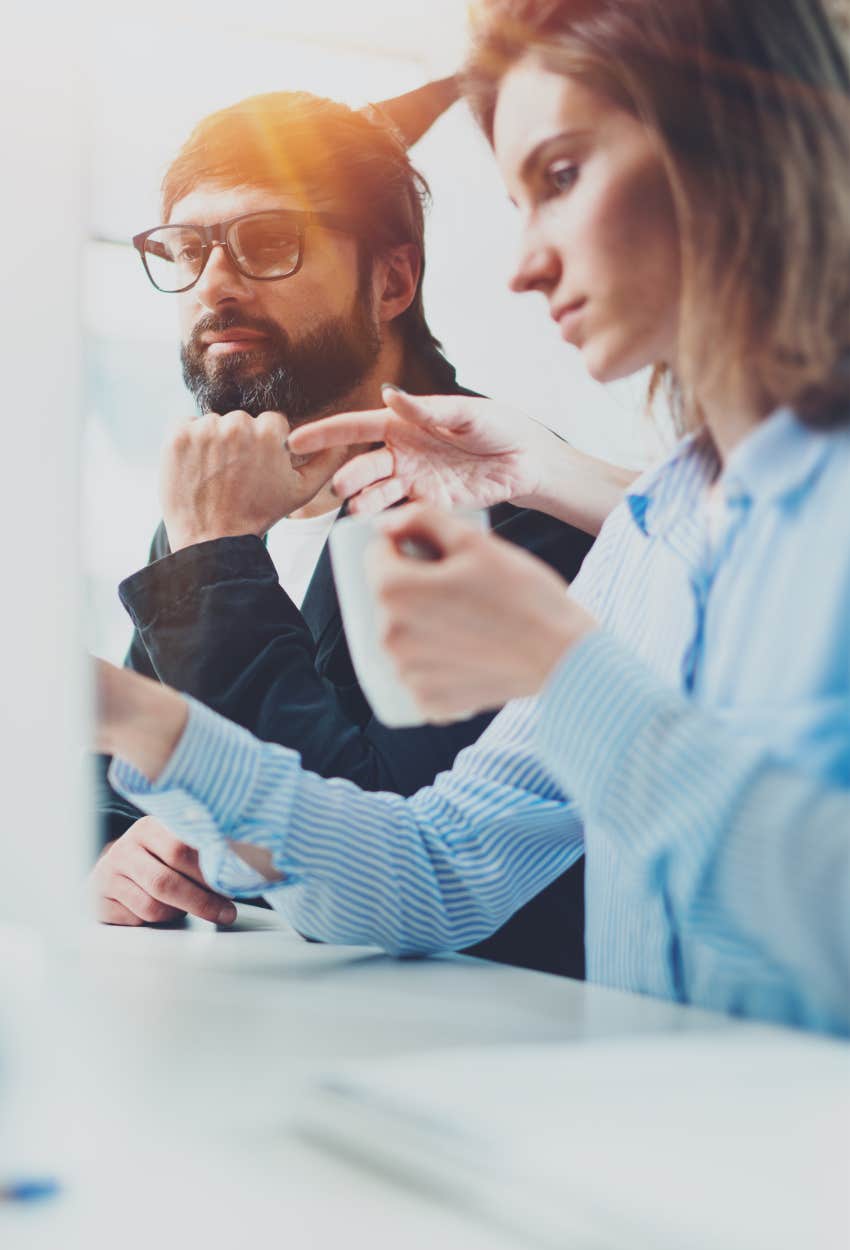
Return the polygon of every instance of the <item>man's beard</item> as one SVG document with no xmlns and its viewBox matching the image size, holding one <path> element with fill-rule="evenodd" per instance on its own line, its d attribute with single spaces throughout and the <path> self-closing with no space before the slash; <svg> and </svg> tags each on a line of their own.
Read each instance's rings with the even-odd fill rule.
<svg viewBox="0 0 850 1250">
<path fill-rule="evenodd" d="M 263 411 L 282 411 L 292 428 L 331 411 L 364 379 L 377 361 L 381 346 L 380 334 L 363 293 L 358 293 L 351 316 L 329 318 L 298 340 L 292 340 L 275 322 L 234 311 L 204 317 L 194 326 L 189 342 L 180 349 L 184 383 L 194 396 L 201 412 L 224 413 L 241 409 L 256 417 Z M 204 334 L 219 333 L 236 327 L 254 330 L 266 337 L 256 348 L 208 361 L 212 366 L 208 372 L 206 351 L 200 340 Z"/>
</svg>

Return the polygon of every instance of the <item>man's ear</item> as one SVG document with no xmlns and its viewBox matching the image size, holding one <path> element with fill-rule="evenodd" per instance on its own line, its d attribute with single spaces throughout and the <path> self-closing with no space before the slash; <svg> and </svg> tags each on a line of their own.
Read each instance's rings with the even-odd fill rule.
<svg viewBox="0 0 850 1250">
<path fill-rule="evenodd" d="M 412 304 L 418 286 L 422 266 L 420 249 L 415 243 L 397 245 L 388 249 L 376 260 L 373 272 L 373 288 L 376 307 L 380 322 L 387 324 L 402 314 Z"/>
</svg>

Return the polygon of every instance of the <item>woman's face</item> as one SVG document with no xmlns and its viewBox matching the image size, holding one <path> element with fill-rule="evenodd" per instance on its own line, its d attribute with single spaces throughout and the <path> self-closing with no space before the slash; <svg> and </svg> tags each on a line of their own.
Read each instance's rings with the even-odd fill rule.
<svg viewBox="0 0 850 1250">
<path fill-rule="evenodd" d="M 680 286 L 678 235 L 669 184 L 651 132 L 634 117 L 581 83 L 544 69 L 528 58 L 514 66 L 501 82 L 494 123 L 494 147 L 503 178 L 523 218 L 523 238 L 520 258 L 510 286 L 516 291 L 541 290 L 564 339 L 578 347 L 592 376 L 603 382 L 622 377 L 650 364 L 674 362 Z"/>
</svg>

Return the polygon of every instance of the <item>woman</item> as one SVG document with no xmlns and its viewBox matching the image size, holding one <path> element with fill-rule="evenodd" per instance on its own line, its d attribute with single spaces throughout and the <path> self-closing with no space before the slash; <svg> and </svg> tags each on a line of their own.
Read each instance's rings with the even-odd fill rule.
<svg viewBox="0 0 850 1250">
<path fill-rule="evenodd" d="M 377 942 L 394 951 L 449 949 L 484 936 L 583 852 L 586 856 L 588 976 L 608 984 L 760 1016 L 847 1030 L 847 1005 L 810 960 L 802 970 L 793 934 L 765 943 L 759 915 L 698 906 L 722 870 L 756 911 L 765 901 L 723 852 L 752 777 L 795 768 L 825 788 L 850 788 L 850 520 L 846 504 L 850 477 L 850 74 L 819 0 L 749 3 L 726 0 L 494 0 L 485 7 L 469 89 L 523 223 L 523 247 L 512 286 L 544 293 L 564 338 L 579 347 L 593 376 L 607 380 L 652 364 L 671 390 L 686 437 L 668 462 L 642 480 L 608 520 L 572 591 L 534 560 L 421 505 L 392 515 L 378 573 L 388 644 L 421 706 L 437 719 L 519 698 L 434 786 L 406 801 L 304 774 L 294 754 L 264 746 L 175 695 L 103 670 L 101 745 L 139 768 L 118 767 L 116 779 L 132 798 L 201 850 L 204 872 L 223 889 L 253 891 L 265 884 L 301 931 L 329 940 Z M 693 724 L 734 743 L 722 786 L 706 784 Z M 510 487 L 545 504 L 553 485 L 527 468 L 522 439 L 487 462 L 499 480 L 499 455 L 525 467 Z M 406 491 L 392 446 L 347 474 L 385 482 L 383 502 Z M 430 414 L 453 465 L 479 426 L 435 407 Z M 410 534 L 427 537 L 443 555 L 428 565 L 403 559 L 393 545 Z M 805 848 L 823 881 L 847 867 L 832 845 Z M 315 448 L 306 429 L 290 442 L 299 453 Z M 431 460 L 438 482 L 458 480 Z M 813 904 L 802 927 L 820 923 Z"/>
</svg>

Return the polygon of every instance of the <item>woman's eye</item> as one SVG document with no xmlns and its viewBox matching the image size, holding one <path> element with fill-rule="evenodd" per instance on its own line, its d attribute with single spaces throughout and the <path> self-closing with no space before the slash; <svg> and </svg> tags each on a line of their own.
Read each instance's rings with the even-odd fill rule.
<svg viewBox="0 0 850 1250">
<path fill-rule="evenodd" d="M 578 166 L 565 160 L 551 163 L 546 170 L 544 175 L 547 186 L 552 193 L 558 194 L 570 189 L 578 178 Z"/>
</svg>

